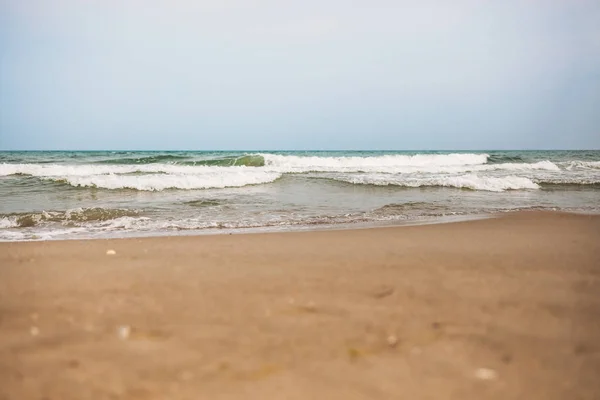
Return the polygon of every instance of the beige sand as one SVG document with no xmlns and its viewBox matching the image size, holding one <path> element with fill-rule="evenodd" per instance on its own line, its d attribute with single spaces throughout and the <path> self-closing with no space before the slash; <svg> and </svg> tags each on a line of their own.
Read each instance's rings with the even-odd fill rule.
<svg viewBox="0 0 600 400">
<path fill-rule="evenodd" d="M 0 244 L 0 400 L 11 399 L 415 399 L 600 399 L 600 216 L 524 212 L 496 219 L 439 225 L 342 231 Z M 105 254 L 113 248 L 117 255 Z"/>
</svg>

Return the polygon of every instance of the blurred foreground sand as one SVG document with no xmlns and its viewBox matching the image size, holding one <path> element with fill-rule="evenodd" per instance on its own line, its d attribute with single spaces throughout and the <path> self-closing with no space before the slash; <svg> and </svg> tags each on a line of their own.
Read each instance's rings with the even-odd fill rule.
<svg viewBox="0 0 600 400">
<path fill-rule="evenodd" d="M 51 242 L 0 243 L 0 400 L 136 399 L 600 399 L 600 216 L 526 212 L 493 219 L 437 225 L 340 231 Z"/>
</svg>

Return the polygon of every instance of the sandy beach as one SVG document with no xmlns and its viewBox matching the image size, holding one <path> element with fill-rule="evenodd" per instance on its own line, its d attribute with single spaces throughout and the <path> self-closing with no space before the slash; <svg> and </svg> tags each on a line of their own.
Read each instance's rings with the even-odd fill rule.
<svg viewBox="0 0 600 400">
<path fill-rule="evenodd" d="M 527 212 L 482 220 L 435 225 L 336 231 L 101 240 L 0 243 L 0 400 L 43 399 L 570 399 L 600 399 L 600 216 Z"/>
</svg>

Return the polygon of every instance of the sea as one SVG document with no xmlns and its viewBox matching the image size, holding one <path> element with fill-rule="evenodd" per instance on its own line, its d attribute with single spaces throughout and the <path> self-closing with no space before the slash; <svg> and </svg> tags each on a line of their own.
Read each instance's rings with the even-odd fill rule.
<svg viewBox="0 0 600 400">
<path fill-rule="evenodd" d="M 49 152 L 0 152 L 0 241 L 19 241 L 128 237 L 169 235 L 300 230 L 427 223 L 479 217 L 522 210 L 553 210 L 584 213 L 600 213 L 600 151 L 217 151 L 53 151 Z"/>
</svg>

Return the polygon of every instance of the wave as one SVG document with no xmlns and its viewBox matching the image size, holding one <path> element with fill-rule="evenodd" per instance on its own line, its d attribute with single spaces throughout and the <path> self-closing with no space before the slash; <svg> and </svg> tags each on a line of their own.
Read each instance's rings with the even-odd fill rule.
<svg viewBox="0 0 600 400">
<path fill-rule="evenodd" d="M 184 165 L 195 166 L 211 166 L 234 167 L 244 166 L 251 167 L 262 167 L 266 164 L 263 156 L 259 155 L 245 155 L 243 156 L 232 156 L 212 159 L 202 160 L 198 160 L 190 161 L 183 163 Z"/>
<path fill-rule="evenodd" d="M 176 155 L 154 155 L 150 156 L 139 157 L 129 158 L 113 158 L 104 160 L 96 161 L 97 164 L 121 164 L 125 165 L 132 164 L 142 164 L 163 163 L 167 163 L 171 162 L 175 163 L 179 161 L 185 160 L 190 158 L 188 156 Z M 122 153 L 115 153 L 118 154 L 124 154 Z"/>
<path fill-rule="evenodd" d="M 72 164 L 68 165 L 58 164 L 0 164 L 0 176 L 21 175 L 29 175 L 38 177 L 77 176 L 109 175 L 116 174 L 151 173 L 180 174 L 194 174 L 209 173 L 216 170 L 218 171 L 217 167 L 203 166 L 185 166 L 166 164 L 132 165 L 105 165 L 83 164 Z"/>
<path fill-rule="evenodd" d="M 239 187 L 250 185 L 270 183 L 280 178 L 282 174 L 262 171 L 239 171 L 221 170 L 199 175 L 183 174 L 157 175 L 144 175 L 138 176 L 109 174 L 105 175 L 54 177 L 46 177 L 46 179 L 67 183 L 72 186 L 79 187 L 90 187 L 108 189 L 132 189 L 142 191 L 160 191 L 168 189 L 181 189 L 185 190 Z"/>
<path fill-rule="evenodd" d="M 188 155 L 158 155 L 130 158 L 115 158 L 97 161 L 96 164 L 127 165 L 135 165 L 158 164 L 162 163 L 174 165 L 199 166 L 245 166 L 258 167 L 269 166 L 305 169 L 309 167 L 320 168 L 347 168 L 397 166 L 470 165 L 486 163 L 489 156 L 485 154 L 429 154 L 368 156 L 364 157 L 358 156 L 325 157 L 319 156 L 305 156 L 266 154 L 256 153 L 258 154 L 246 154 L 238 156 L 229 156 L 194 160 Z"/>
<path fill-rule="evenodd" d="M 328 172 L 369 172 L 394 174 L 423 172 L 430 173 L 456 173 L 476 171 L 508 170 L 513 171 L 539 170 L 561 171 L 557 165 L 548 160 L 531 163 L 515 163 L 487 164 L 488 154 L 455 153 L 457 154 L 427 154 L 405 155 L 391 155 L 368 157 L 326 157 L 304 156 L 289 156 L 270 154 L 261 154 L 265 161 L 265 168 L 285 173 Z"/>
<path fill-rule="evenodd" d="M 27 175 L 39 177 L 74 176 L 82 176 L 143 173 L 152 174 L 160 173 L 167 174 L 188 174 L 192 175 L 205 174 L 227 171 L 233 172 L 248 171 L 249 173 L 256 169 L 241 165 L 237 165 L 230 168 L 223 166 L 199 165 L 150 164 L 144 165 L 108 165 L 86 164 L 72 164 L 68 165 L 60 164 L 6 164 L 0 164 L 0 176 L 21 175 Z M 270 172 L 277 172 L 273 170 Z"/>
<path fill-rule="evenodd" d="M 192 156 L 174 155 L 157 155 L 135 158 L 119 158 L 97 161 L 94 164 L 128 165 L 165 164 L 187 166 L 225 166 L 223 167 L 240 166 L 259 167 L 264 166 L 264 158 L 260 155 L 229 156 L 206 159 L 192 160 Z"/>
<path fill-rule="evenodd" d="M 572 161 L 564 162 L 563 164 L 565 169 L 569 170 L 578 169 L 600 169 L 600 161 L 584 161 L 574 160 Z"/>
<path fill-rule="evenodd" d="M 488 163 L 493 164 L 508 163 L 523 162 L 525 161 L 522 156 L 511 154 L 491 154 L 488 158 Z"/>
<path fill-rule="evenodd" d="M 482 156 L 462 158 L 462 153 L 457 155 L 411 156 L 351 157 L 308 157 L 264 155 L 264 160 L 258 156 L 249 156 L 241 159 L 244 165 L 219 166 L 215 165 L 195 165 L 151 164 L 141 165 L 53 164 L 0 164 L 0 176 L 25 175 L 44 177 L 63 176 L 63 177 L 138 173 L 191 174 L 195 175 L 206 174 L 227 170 L 261 170 L 266 172 L 289 173 L 328 172 L 361 172 L 406 173 L 422 172 L 437 173 L 456 173 L 474 171 L 505 170 L 521 171 L 528 170 L 538 170 L 559 171 L 560 167 L 549 161 L 542 161 L 530 164 L 522 163 L 486 164 Z M 250 164 L 260 165 L 264 161 L 265 166 L 261 168 L 252 168 Z M 233 159 L 227 162 L 237 162 Z"/>
<path fill-rule="evenodd" d="M 600 186 L 600 176 L 595 177 L 591 177 L 587 178 L 583 177 L 550 177 L 534 179 L 536 183 L 537 183 L 543 186 L 582 186 L 593 187 Z"/>
<path fill-rule="evenodd" d="M 441 215 L 450 211 L 448 207 L 433 203 L 425 202 L 407 202 L 405 203 L 391 203 L 375 209 L 370 212 L 369 215 L 380 218 L 385 217 L 392 217 L 403 216 L 410 214 L 416 213 L 422 216 Z"/>
<path fill-rule="evenodd" d="M 403 167 L 446 166 L 457 166 L 485 164 L 488 158 L 488 154 L 460 154 L 426 154 L 404 155 L 390 155 L 363 157 L 354 156 L 340 157 L 297 156 L 289 155 L 261 154 L 265 161 L 265 166 L 270 167 L 283 167 L 291 170 L 298 169 L 304 171 L 322 171 L 359 170 L 363 168 L 371 169 L 376 168 Z"/>
<path fill-rule="evenodd" d="M 525 189 L 538 189 L 540 184 L 564 183 L 569 184 L 594 185 L 600 180 L 600 161 L 560 161 L 556 163 L 546 160 L 529 163 L 519 162 L 489 163 L 489 154 L 470 153 L 360 156 L 305 156 L 259 153 L 237 156 L 227 156 L 205 160 L 189 160 L 189 156 L 152 156 L 154 160 L 160 159 L 161 163 L 119 164 L 40 164 L 36 163 L 0 164 L 0 176 L 29 176 L 60 184 L 67 184 L 73 187 L 88 187 L 106 189 L 130 189 L 144 191 L 160 191 L 168 189 L 190 190 L 237 187 L 270 183 L 278 179 L 285 174 L 306 174 L 310 178 L 335 176 L 331 179 L 358 184 L 387 185 L 410 187 L 433 186 L 464 188 L 476 190 L 499 191 Z M 176 158 L 182 163 L 165 163 L 165 157 Z M 196 165 L 186 165 L 190 163 L 201 163 Z"/>
<path fill-rule="evenodd" d="M 518 171 L 537 170 L 554 171 L 561 171 L 560 167 L 552 162 L 546 160 L 533 163 L 514 163 L 492 164 L 485 165 L 477 167 L 472 170 L 479 171 L 488 171 L 497 170 Z"/>
<path fill-rule="evenodd" d="M 203 208 L 208 207 L 215 207 L 220 206 L 224 204 L 224 202 L 216 200 L 203 199 L 199 200 L 194 200 L 185 202 L 183 203 L 189 206 Z"/>
<path fill-rule="evenodd" d="M 367 175 L 344 177 L 334 177 L 333 179 L 355 184 L 361 184 L 383 186 L 424 187 L 450 187 L 464 189 L 478 190 L 499 192 L 507 190 L 532 189 L 539 189 L 539 185 L 527 178 L 517 176 L 495 177 L 484 177 L 473 174 L 468 174 L 457 176 L 447 176 L 412 178 L 407 178 L 400 175 Z"/>
<path fill-rule="evenodd" d="M 328 172 L 373 172 L 397 174 L 422 172 L 431 173 L 455 173 L 475 171 L 507 170 L 514 171 L 539 170 L 560 171 L 559 167 L 551 161 L 546 160 L 533 163 L 515 163 L 487 164 L 488 154 L 427 154 L 405 155 L 391 155 L 368 157 L 342 157 L 288 156 L 269 154 L 262 154 L 265 160 L 265 168 L 285 173 Z"/>
<path fill-rule="evenodd" d="M 81 223 L 86 222 L 98 222 L 107 221 L 124 217 L 130 217 L 138 215 L 140 211 L 123 209 L 109 209 L 97 207 L 95 208 L 80 208 L 63 211 L 47 211 L 24 213 L 0 214 L 0 229 L 13 228 L 26 228 L 36 226 L 42 223 L 54 222 L 61 223 L 64 225 Z"/>
</svg>

